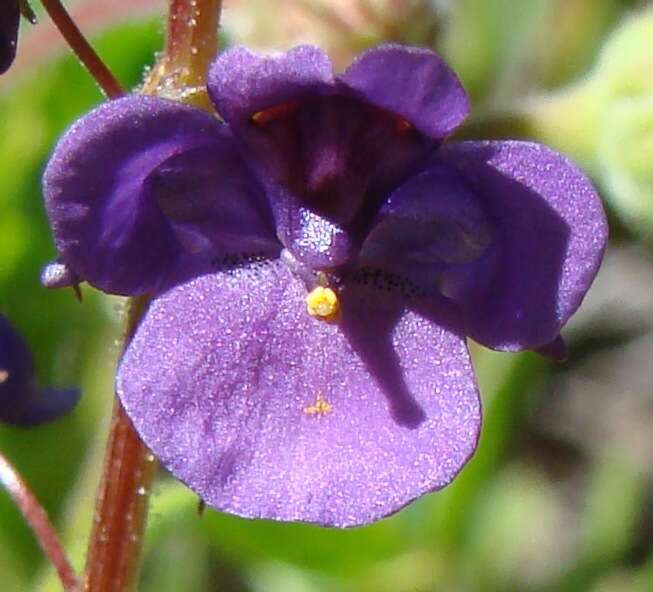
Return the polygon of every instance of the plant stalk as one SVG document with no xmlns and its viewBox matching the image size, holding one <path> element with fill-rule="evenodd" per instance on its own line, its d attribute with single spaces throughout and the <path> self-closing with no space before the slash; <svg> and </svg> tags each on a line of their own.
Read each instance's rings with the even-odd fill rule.
<svg viewBox="0 0 653 592">
<path fill-rule="evenodd" d="M 83 591 L 88 592 L 130 592 L 136 589 L 141 559 L 149 496 L 157 465 L 155 459 L 140 440 L 118 400 L 115 401 L 103 473 L 97 500 L 95 519 L 89 543 Z M 142 93 L 166 96 L 170 94 L 188 102 L 198 102 L 188 88 L 204 88 L 208 67 L 217 50 L 217 33 L 222 4 L 221 0 L 170 0 L 169 7 L 166 49 L 143 86 Z M 128 344 L 149 304 L 149 297 L 131 299 L 124 345 Z"/>
<path fill-rule="evenodd" d="M 138 577 L 149 494 L 156 471 L 156 461 L 139 438 L 118 399 L 115 399 L 105 458 L 104 470 L 98 493 L 94 521 L 88 548 L 83 590 L 90 592 L 126 592 L 135 589 Z M 149 304 L 147 296 L 131 299 L 124 344 L 128 344 Z"/>
<path fill-rule="evenodd" d="M 0 453 L 0 483 L 6 490 L 20 510 L 35 536 L 41 548 L 56 570 L 65 592 L 74 592 L 77 588 L 77 577 L 67 558 L 60 541 L 44 509 L 27 484 L 4 456 Z"/>
</svg>

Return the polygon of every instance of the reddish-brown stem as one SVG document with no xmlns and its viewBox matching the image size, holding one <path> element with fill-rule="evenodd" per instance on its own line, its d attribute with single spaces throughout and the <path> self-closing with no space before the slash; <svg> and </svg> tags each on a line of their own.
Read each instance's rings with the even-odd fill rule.
<svg viewBox="0 0 653 592">
<path fill-rule="evenodd" d="M 84 584 L 85 592 L 128 592 L 136 588 L 146 520 L 148 496 L 157 463 L 139 438 L 120 404 L 116 400 L 106 453 L 104 471 L 99 491 L 94 525 L 89 544 Z M 221 6 L 221 0 L 170 0 L 166 52 L 152 71 L 142 90 L 146 94 L 158 94 L 178 90 L 181 97 L 188 86 L 203 86 L 209 64 L 217 49 L 217 31 Z M 147 298 L 132 299 L 125 340 L 128 344 L 148 304 Z"/>
<path fill-rule="evenodd" d="M 82 34 L 77 26 L 59 0 L 42 0 L 42 4 L 52 20 L 78 58 L 96 81 L 104 93 L 110 98 L 120 97 L 123 93 L 122 87 Z"/>
<path fill-rule="evenodd" d="M 193 2 L 186 0 L 170 0 L 165 62 L 169 72 L 176 73 L 182 80 L 185 86 L 204 85 L 206 78 L 207 69 L 217 50 L 217 32 L 221 10 L 221 0 L 197 0 Z"/>
<path fill-rule="evenodd" d="M 65 592 L 74 592 L 77 587 L 77 578 L 67 558 L 57 535 L 48 517 L 46 512 L 28 486 L 5 457 L 0 453 L 0 482 L 12 498 L 22 513 L 30 527 L 43 551 L 55 568 L 57 572 Z"/>
<path fill-rule="evenodd" d="M 148 496 L 156 468 L 156 462 L 138 436 L 117 399 L 115 400 L 103 474 L 98 494 L 95 517 L 88 550 L 84 586 L 86 592 L 126 592 L 135 588 L 140 560 L 147 510 Z M 125 339 L 126 344 L 131 339 L 148 304 L 148 300 L 143 297 L 133 299 L 129 313 Z"/>
</svg>

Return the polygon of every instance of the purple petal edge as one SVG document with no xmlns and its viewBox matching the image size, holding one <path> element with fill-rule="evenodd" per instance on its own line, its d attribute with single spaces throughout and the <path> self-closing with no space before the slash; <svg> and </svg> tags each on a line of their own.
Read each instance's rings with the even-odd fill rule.
<svg viewBox="0 0 653 592">
<path fill-rule="evenodd" d="M 608 227 L 601 201 L 587 176 L 566 157 L 545 146 L 529 142 L 508 141 L 450 143 L 444 146 L 437 159 L 458 171 L 483 203 L 493 220 L 496 231 L 492 274 L 478 273 L 492 277 L 485 285 L 477 285 L 459 300 L 468 334 L 483 345 L 499 350 L 518 351 L 544 346 L 555 339 L 563 326 L 580 305 L 597 272 L 607 244 Z"/>
<path fill-rule="evenodd" d="M 466 92 L 456 75 L 436 53 L 426 49 L 389 44 L 371 49 L 361 54 L 338 79 L 349 88 L 373 104 L 401 116 L 423 133 L 435 139 L 443 139 L 462 123 L 469 113 L 470 105 Z"/>
<path fill-rule="evenodd" d="M 200 109 L 157 98 L 144 96 L 129 96 L 103 104 L 74 124 L 62 138 L 45 170 L 43 184 L 45 203 L 56 244 L 63 263 L 78 276 L 106 292 L 129 295 L 155 291 L 163 285 L 179 264 L 185 265 L 181 245 L 153 195 L 148 191 L 146 182 L 153 171 L 172 156 L 203 146 L 210 151 L 211 145 L 224 141 L 223 125 L 214 117 Z"/>
<path fill-rule="evenodd" d="M 78 389 L 42 389 L 38 387 L 31 351 L 23 338 L 4 316 L 0 315 L 0 422 L 19 427 L 31 427 L 57 419 L 71 410 L 79 400 L 81 393 Z"/>
</svg>

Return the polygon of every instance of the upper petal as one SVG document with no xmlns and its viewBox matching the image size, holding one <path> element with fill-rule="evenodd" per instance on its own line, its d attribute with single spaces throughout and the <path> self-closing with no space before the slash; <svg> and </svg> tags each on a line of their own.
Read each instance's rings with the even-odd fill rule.
<svg viewBox="0 0 653 592">
<path fill-rule="evenodd" d="M 334 526 L 352 526 L 367 523 L 394 512 L 421 494 L 441 488 L 453 479 L 475 449 L 480 421 L 479 400 L 466 346 L 456 327 L 456 318 L 449 309 L 426 306 L 420 313 L 406 310 L 396 296 L 361 285 L 348 285 L 341 295 L 341 319 L 335 324 L 314 319 L 306 313 L 305 286 L 280 262 L 234 268 L 178 286 L 154 301 L 125 354 L 118 371 L 117 390 L 128 414 L 145 442 L 173 474 L 185 482 L 211 506 L 244 516 L 305 521 Z"/>
<path fill-rule="evenodd" d="M 274 55 L 259 55 L 243 47 L 237 47 L 226 50 L 218 56 L 211 66 L 208 77 L 208 89 L 217 110 L 226 121 L 233 125 L 243 123 L 258 111 L 294 100 L 306 94 L 324 91 L 333 85 L 332 65 L 327 55 L 317 47 L 305 45 L 296 47 L 285 53 Z"/>
<path fill-rule="evenodd" d="M 561 328 L 579 306 L 597 271 L 607 242 L 608 228 L 601 201 L 586 175 L 567 158 L 542 145 L 526 142 L 465 142 L 446 145 L 439 154 L 440 161 L 458 172 L 475 192 L 492 218 L 496 230 L 492 251 L 474 270 L 467 289 L 457 295 L 469 335 L 484 345 L 502 350 L 519 350 L 540 347 L 556 339 Z"/>
<path fill-rule="evenodd" d="M 435 139 L 441 139 L 449 135 L 469 114 L 469 100 L 463 87 L 455 74 L 439 56 L 431 50 L 387 44 L 367 51 L 360 55 L 339 78 L 346 85 L 368 101 L 405 119 L 423 133 Z"/>
<path fill-rule="evenodd" d="M 80 391 L 73 389 L 40 389 L 37 383 L 31 352 L 21 335 L 13 328 L 6 318 L 0 315 L 0 421 L 19 426 L 30 426 L 53 420 L 69 411 L 79 401 Z"/>
<path fill-rule="evenodd" d="M 0 74 L 6 72 L 12 63 L 15 57 L 20 15 L 19 5 L 17 0 L 4 0 L 3 4 L 0 8 Z"/>
<path fill-rule="evenodd" d="M 214 256 L 223 230 L 230 228 L 234 218 L 242 218 L 239 228 L 250 223 L 254 234 L 266 224 L 253 216 L 249 200 L 257 199 L 249 181 L 251 174 L 240 159 L 227 128 L 214 117 L 199 109 L 152 97 L 131 96 L 104 104 L 77 122 L 59 142 L 43 176 L 45 201 L 58 250 L 64 263 L 77 275 L 105 291 L 122 294 L 135 294 L 157 290 L 196 265 L 203 265 Z M 212 248 L 202 258 L 194 257 L 203 247 Z"/>
</svg>

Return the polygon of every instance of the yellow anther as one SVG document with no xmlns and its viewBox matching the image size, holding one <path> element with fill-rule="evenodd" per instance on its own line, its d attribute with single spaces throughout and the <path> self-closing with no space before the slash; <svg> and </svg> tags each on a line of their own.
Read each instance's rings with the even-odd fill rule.
<svg viewBox="0 0 653 592">
<path fill-rule="evenodd" d="M 329 322 L 337 320 L 339 314 L 340 308 L 338 296 L 331 288 L 318 286 L 309 293 L 306 298 L 307 313 L 315 318 Z"/>
<path fill-rule="evenodd" d="M 1 384 L 7 381 L 9 377 L 9 371 L 3 368 L 0 368 L 0 384 Z"/>
<path fill-rule="evenodd" d="M 333 407 L 324 397 L 322 393 L 318 393 L 315 403 L 311 405 L 304 408 L 304 413 L 311 416 L 322 416 L 327 414 L 331 412 Z"/>
</svg>

